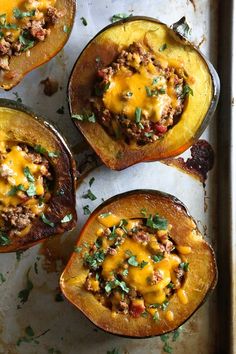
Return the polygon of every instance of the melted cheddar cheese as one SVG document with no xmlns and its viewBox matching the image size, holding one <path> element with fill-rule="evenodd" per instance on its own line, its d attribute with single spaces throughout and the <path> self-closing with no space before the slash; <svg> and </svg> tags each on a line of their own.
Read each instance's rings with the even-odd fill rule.
<svg viewBox="0 0 236 354">
<path fill-rule="evenodd" d="M 163 114 L 168 108 L 170 106 L 175 107 L 178 105 L 178 101 L 175 90 L 175 85 L 173 81 L 174 77 L 167 81 L 167 79 L 163 76 L 158 76 L 155 66 L 151 63 L 146 66 L 141 66 L 137 72 L 133 73 L 125 67 L 122 67 L 112 78 L 109 88 L 105 93 L 103 99 L 106 108 L 116 114 L 123 114 L 131 120 L 135 120 L 135 111 L 137 107 L 141 108 L 144 115 L 146 115 L 151 121 L 156 122 L 160 121 Z M 156 95 L 147 94 L 147 90 L 162 90 L 160 94 Z M 124 97 L 125 93 L 127 94 L 131 93 L 129 98 L 125 99 Z"/>
<path fill-rule="evenodd" d="M 43 180 L 40 170 L 41 166 L 30 162 L 27 158 L 26 153 L 17 146 L 13 146 L 10 152 L 6 154 L 6 157 L 0 164 L 0 197 L 1 205 L 5 207 L 18 205 L 22 200 L 17 193 L 13 195 L 11 192 L 12 188 L 22 185 L 25 191 L 30 187 L 30 183 L 27 178 L 24 171 L 27 167 L 34 178 L 35 194 L 38 196 L 44 195 L 44 191 Z M 1 176 L 2 175 L 6 174 L 9 176 L 6 178 Z"/>
<path fill-rule="evenodd" d="M 188 304 L 188 296 L 182 287 L 184 274 L 188 269 L 188 263 L 184 262 L 186 255 L 192 252 L 191 247 L 183 245 L 179 245 L 175 247 L 171 240 L 170 233 L 172 227 L 165 218 L 161 217 L 157 214 L 149 217 L 149 220 L 143 218 L 131 219 L 125 220 L 110 212 L 101 214 L 97 218 L 100 225 L 95 234 L 98 238 L 92 247 L 89 252 L 84 252 L 84 264 L 91 269 L 86 279 L 85 286 L 88 290 L 93 292 L 98 300 L 105 306 L 111 307 L 113 313 L 120 310 L 130 311 L 131 316 L 138 317 L 144 310 L 156 319 L 159 314 L 158 309 L 165 310 L 172 295 L 176 293 L 177 297 L 182 304 Z M 170 322 L 174 320 L 174 313 L 168 309 L 165 314 L 165 319 Z M 152 222 L 156 223 L 153 227 Z"/>
</svg>

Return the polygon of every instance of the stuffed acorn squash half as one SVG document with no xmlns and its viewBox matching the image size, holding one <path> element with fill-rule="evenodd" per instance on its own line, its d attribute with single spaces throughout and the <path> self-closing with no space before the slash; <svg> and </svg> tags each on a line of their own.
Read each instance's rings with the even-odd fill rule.
<svg viewBox="0 0 236 354">
<path fill-rule="evenodd" d="M 215 287 L 217 276 L 217 271 L 214 253 L 210 245 L 204 240 L 195 223 L 183 204 L 174 197 L 157 191 L 147 190 L 138 190 L 115 196 L 104 203 L 95 210 L 89 218 L 81 233 L 73 255 L 61 277 L 61 289 L 68 300 L 87 316 L 95 325 L 108 332 L 124 336 L 135 337 L 146 337 L 158 335 L 171 331 L 177 328 L 187 320 L 203 302 L 208 292 Z"/>
<path fill-rule="evenodd" d="M 76 225 L 75 194 L 75 164 L 72 156 L 64 140 L 51 125 L 35 116 L 33 112 L 16 102 L 0 99 L 0 252 L 7 252 L 25 249 L 50 236 L 62 233 L 71 229 Z"/>
<path fill-rule="evenodd" d="M 102 30 L 85 48 L 74 67 L 69 84 L 69 98 L 71 113 L 74 122 L 92 147 L 106 165 L 110 168 L 120 170 L 141 161 L 159 160 L 180 154 L 190 146 L 201 134 L 206 127 L 215 109 L 219 93 L 219 80 L 216 72 L 213 67 L 194 46 L 178 33 L 178 28 L 184 25 L 183 20 L 174 25 L 172 29 L 152 18 L 140 17 L 132 17 L 123 21 L 111 25 Z"/>
<path fill-rule="evenodd" d="M 11 89 L 19 83 L 27 73 L 50 60 L 62 49 L 69 37 L 73 24 L 76 5 L 76 0 L 39 0 L 35 1 L 25 0 L 1 0 L 0 11 L 0 88 L 7 90 Z"/>
</svg>

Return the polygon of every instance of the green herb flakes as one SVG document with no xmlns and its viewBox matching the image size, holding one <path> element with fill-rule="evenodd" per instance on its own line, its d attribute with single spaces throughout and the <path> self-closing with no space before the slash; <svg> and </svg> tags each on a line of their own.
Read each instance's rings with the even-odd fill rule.
<svg viewBox="0 0 236 354">
<path fill-rule="evenodd" d="M 141 108 L 137 107 L 136 106 L 135 113 L 135 123 L 138 124 L 140 123 L 142 112 Z"/>
<path fill-rule="evenodd" d="M 73 113 L 72 118 L 80 121 L 85 122 L 95 123 L 96 121 L 96 117 L 94 113 L 88 113 L 84 114 L 74 114 Z"/>
<path fill-rule="evenodd" d="M 157 263 L 158 262 L 159 262 L 164 258 L 163 254 L 157 254 L 159 255 L 154 255 L 151 257 L 153 261 Z"/>
<path fill-rule="evenodd" d="M 35 152 L 41 154 L 46 154 L 47 152 L 47 150 L 43 147 L 40 145 L 36 145 L 34 148 Z"/>
<path fill-rule="evenodd" d="M 109 213 L 103 213 L 98 216 L 101 218 L 105 218 L 111 215 L 111 212 L 107 212 Z"/>
<path fill-rule="evenodd" d="M 187 96 L 192 95 L 193 97 L 193 91 L 189 85 L 188 87 L 187 83 L 183 88 L 182 95 L 181 93 L 181 98 L 185 98 L 185 96 Z"/>
<path fill-rule="evenodd" d="M 83 25 L 86 26 L 88 25 L 87 20 L 83 17 L 80 18 L 80 19 Z"/>
<path fill-rule="evenodd" d="M 96 200 L 97 198 L 91 191 L 90 189 L 89 189 L 86 194 L 85 194 L 81 196 L 85 199 L 90 199 L 92 201 Z"/>
<path fill-rule="evenodd" d="M 32 175 L 30 171 L 28 166 L 26 166 L 23 171 L 25 176 L 29 182 L 34 182 L 35 180 L 34 176 Z"/>
<path fill-rule="evenodd" d="M 29 187 L 26 191 L 27 195 L 30 197 L 32 197 L 36 195 L 36 188 L 34 184 L 35 183 L 30 183 Z"/>
<path fill-rule="evenodd" d="M 189 263 L 187 262 L 182 262 L 179 264 L 179 268 L 185 270 L 183 271 L 188 272 L 189 268 Z"/>
<path fill-rule="evenodd" d="M 164 218 L 161 217 L 157 214 L 153 216 L 151 215 L 149 215 L 149 217 L 146 222 L 146 226 L 147 226 L 155 230 L 166 230 L 168 226 L 168 221 Z"/>
<path fill-rule="evenodd" d="M 53 222 L 48 219 L 47 218 L 44 213 L 43 214 L 42 212 L 40 216 L 42 221 L 47 225 L 51 227 L 54 227 L 55 226 L 54 222 Z"/>
<path fill-rule="evenodd" d="M 114 347 L 111 351 L 107 351 L 107 354 L 120 354 L 119 350 L 115 348 Z"/>
<path fill-rule="evenodd" d="M 133 255 L 128 259 L 128 264 L 132 266 L 137 267 L 139 264 L 136 259 L 136 257 L 137 256 Z"/>
<path fill-rule="evenodd" d="M 6 279 L 2 273 L 0 273 L 0 285 L 2 285 L 6 280 Z"/>
<path fill-rule="evenodd" d="M 132 16 L 132 14 L 120 13 L 116 13 L 118 14 L 114 14 L 111 18 L 111 23 L 117 22 L 117 21 L 128 18 Z"/>
<path fill-rule="evenodd" d="M 167 47 L 167 44 L 165 43 L 159 48 L 159 52 L 163 52 Z"/>
<path fill-rule="evenodd" d="M 29 277 L 30 269 L 31 269 L 30 267 L 26 275 L 26 287 L 18 293 L 18 298 L 20 299 L 20 303 L 23 305 L 28 299 L 31 292 L 33 288 L 33 284 Z M 21 308 L 21 307 L 19 304 L 17 308 Z"/>
<path fill-rule="evenodd" d="M 73 219 L 73 215 L 72 214 L 69 214 L 65 215 L 63 219 L 62 218 L 61 223 L 65 223 L 69 222 Z"/>
<path fill-rule="evenodd" d="M 89 181 L 89 186 L 91 187 L 95 180 L 95 178 L 93 176 Z"/>
<path fill-rule="evenodd" d="M 7 234 L 0 230 L 0 246 L 8 246 L 11 242 Z"/>
<path fill-rule="evenodd" d="M 90 215 L 91 213 L 90 208 L 89 210 L 89 205 L 85 205 L 87 206 L 83 206 L 83 211 L 84 215 Z"/>
<path fill-rule="evenodd" d="M 31 17 L 35 16 L 35 14 L 36 10 L 32 10 L 30 11 L 24 12 L 17 8 L 13 9 L 13 14 L 16 19 L 22 19 L 26 17 Z"/>
<path fill-rule="evenodd" d="M 83 248 L 78 246 L 75 246 L 74 248 L 74 252 L 77 253 L 81 253 Z"/>
<path fill-rule="evenodd" d="M 140 264 L 140 268 L 142 269 L 149 263 L 143 260 Z"/>
</svg>

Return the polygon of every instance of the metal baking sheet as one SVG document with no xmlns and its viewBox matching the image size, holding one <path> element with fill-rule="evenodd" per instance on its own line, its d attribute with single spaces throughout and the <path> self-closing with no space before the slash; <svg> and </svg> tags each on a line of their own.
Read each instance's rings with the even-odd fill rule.
<svg viewBox="0 0 236 354">
<path fill-rule="evenodd" d="M 31 73 L 15 88 L 9 92 L 0 92 L 0 97 L 21 100 L 38 114 L 43 116 L 55 124 L 68 140 L 78 162 L 79 170 L 82 174 L 77 192 L 77 208 L 79 219 L 77 229 L 70 234 L 48 240 L 42 245 L 38 245 L 20 255 L 12 254 L 0 255 L 0 270 L 5 280 L 0 286 L 0 354 L 43 354 L 47 353 L 64 354 L 103 354 L 116 348 L 120 354 L 151 354 L 165 352 L 169 345 L 174 353 L 190 352 L 202 354 L 219 353 L 233 353 L 233 338 L 232 313 L 230 309 L 231 300 L 230 293 L 226 294 L 226 284 L 233 295 L 232 278 L 232 264 L 225 257 L 224 246 L 232 256 L 232 247 L 223 243 L 224 229 L 231 235 L 232 229 L 228 222 L 231 211 L 227 197 L 231 197 L 229 185 L 230 147 L 224 143 L 229 140 L 230 124 L 221 128 L 220 123 L 223 118 L 223 107 L 227 108 L 225 102 L 221 102 L 218 120 L 214 117 L 209 127 L 202 137 L 212 145 L 217 157 L 213 169 L 209 172 L 206 187 L 199 181 L 181 171 L 160 162 L 142 163 L 120 172 L 111 171 L 94 160 L 94 155 L 71 123 L 68 111 L 66 93 L 69 76 L 76 58 L 87 43 L 98 31 L 108 24 L 113 14 L 122 13 L 155 17 L 170 25 L 185 15 L 192 29 L 191 39 L 216 66 L 218 53 L 218 12 L 223 16 L 221 20 L 225 25 L 224 37 L 220 34 L 225 50 L 223 54 L 224 64 L 229 63 L 231 36 L 227 37 L 226 30 L 231 34 L 232 2 L 226 1 L 218 5 L 218 1 L 198 0 L 151 0 L 147 1 L 115 0 L 79 0 L 76 19 L 70 40 L 62 51 L 50 62 Z M 95 328 L 84 316 L 65 300 L 60 297 L 58 285 L 59 277 L 70 255 L 79 232 L 87 217 L 83 215 L 83 207 L 88 203 L 91 211 L 105 199 L 118 193 L 139 188 L 158 189 L 175 195 L 186 204 L 207 239 L 217 251 L 220 268 L 219 279 L 220 285 L 207 301 L 179 331 L 179 336 L 174 342 L 171 334 L 167 341 L 168 346 L 158 337 L 144 340 L 122 338 L 107 334 Z M 60 88 L 56 94 L 50 97 L 44 95 L 42 81 L 48 77 L 58 80 Z M 88 190 L 90 177 L 96 178 L 91 190 L 98 197 L 94 202 L 82 199 L 82 194 Z M 225 169 L 224 181 L 221 186 L 223 193 L 219 192 L 219 178 L 224 175 L 219 166 L 218 156 L 223 156 L 224 145 L 228 155 L 223 157 Z M 22 304 L 18 293 L 27 287 L 27 273 L 32 284 L 27 301 Z M 225 225 L 220 221 L 218 204 L 220 200 L 225 211 Z M 29 326 L 33 329 L 34 336 L 28 338 L 24 330 Z M 232 96 L 226 84 L 224 95 L 226 99 Z M 86 18 L 88 25 L 84 26 L 80 17 Z M 220 71 L 223 72 L 222 58 L 220 57 Z M 226 70 L 222 77 L 226 81 Z M 183 157 L 189 157 L 189 150 Z"/>
</svg>

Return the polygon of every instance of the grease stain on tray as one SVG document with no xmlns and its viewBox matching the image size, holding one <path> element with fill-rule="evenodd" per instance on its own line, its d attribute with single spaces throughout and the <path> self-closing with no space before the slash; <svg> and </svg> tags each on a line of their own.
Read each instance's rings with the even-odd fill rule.
<svg viewBox="0 0 236 354">
<path fill-rule="evenodd" d="M 62 271 L 66 265 L 69 260 L 72 253 L 74 249 L 74 239 L 78 233 L 75 229 L 67 234 L 62 236 L 58 235 L 46 240 L 41 246 L 39 250 L 40 255 L 44 256 L 42 260 L 42 268 L 48 273 L 57 273 Z"/>
<path fill-rule="evenodd" d="M 173 158 L 169 158 L 161 161 L 163 163 L 169 166 L 175 167 L 179 169 L 198 180 L 205 186 L 205 183 L 207 179 L 207 175 L 209 171 L 213 168 L 215 159 L 214 155 L 214 151 L 211 145 L 205 140 L 200 140 L 190 148 L 191 157 L 185 161 L 182 157 Z"/>
</svg>

